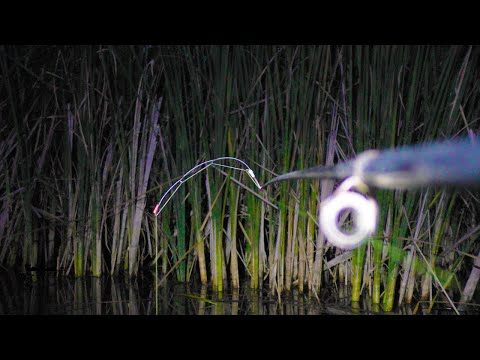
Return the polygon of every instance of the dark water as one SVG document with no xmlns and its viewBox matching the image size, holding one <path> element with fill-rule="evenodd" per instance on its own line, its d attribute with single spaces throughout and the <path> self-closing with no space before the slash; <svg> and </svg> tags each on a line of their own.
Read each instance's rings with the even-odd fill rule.
<svg viewBox="0 0 480 360">
<path fill-rule="evenodd" d="M 0 277 L 0 315 L 7 315 L 145 315 L 322 315 L 385 314 L 379 306 L 374 306 L 367 300 L 352 305 L 348 292 L 340 288 L 335 294 L 327 294 L 324 290 L 318 298 L 313 295 L 299 294 L 297 290 L 281 297 L 273 296 L 268 290 L 254 291 L 246 287 L 236 290 L 228 290 L 220 294 L 213 292 L 207 287 L 189 285 L 170 282 L 162 284 L 156 293 L 154 278 L 150 276 L 141 276 L 134 280 L 122 277 L 110 277 L 78 279 L 57 275 L 51 272 L 37 273 L 33 272 L 20 274 L 12 272 L 1 272 Z M 428 304 L 424 306 L 404 306 L 388 314 L 422 314 L 427 312 Z M 439 304 L 429 314 L 455 314 L 447 305 Z M 461 314 L 478 313 L 478 308 L 467 307 L 461 310 Z"/>
</svg>

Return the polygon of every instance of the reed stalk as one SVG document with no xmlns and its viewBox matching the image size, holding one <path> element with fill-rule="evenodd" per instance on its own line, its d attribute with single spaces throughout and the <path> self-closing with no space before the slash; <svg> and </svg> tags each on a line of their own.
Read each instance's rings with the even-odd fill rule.
<svg viewBox="0 0 480 360">
<path fill-rule="evenodd" d="M 230 268 L 231 284 L 232 288 L 237 289 L 240 287 L 240 283 L 238 259 L 237 248 L 238 248 L 237 239 L 238 206 L 240 193 L 238 188 L 229 182 L 227 186 L 229 190 L 229 225 L 230 251 Z M 229 156 L 235 156 L 231 129 L 227 129 L 227 140 Z"/>
</svg>

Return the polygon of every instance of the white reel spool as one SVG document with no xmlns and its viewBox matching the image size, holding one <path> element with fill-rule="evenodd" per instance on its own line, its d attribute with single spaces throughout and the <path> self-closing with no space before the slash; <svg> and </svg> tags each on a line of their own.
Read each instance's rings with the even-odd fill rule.
<svg viewBox="0 0 480 360">
<path fill-rule="evenodd" d="M 320 228 L 330 243 L 342 249 L 350 249 L 358 247 L 365 239 L 373 234 L 377 228 L 378 208 L 377 202 L 351 190 L 352 187 L 359 185 L 364 185 L 359 177 L 353 176 L 344 181 L 334 193 L 321 204 L 319 220 L 320 222 Z M 341 213 L 346 210 L 352 210 L 352 217 L 354 225 L 352 231 L 348 233 L 339 228 L 338 220 Z"/>
</svg>

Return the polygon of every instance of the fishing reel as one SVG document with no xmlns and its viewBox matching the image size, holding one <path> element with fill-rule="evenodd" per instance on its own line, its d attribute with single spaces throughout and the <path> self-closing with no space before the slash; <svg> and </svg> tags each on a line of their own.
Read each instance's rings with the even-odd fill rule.
<svg viewBox="0 0 480 360">
<path fill-rule="evenodd" d="M 344 249 L 352 249 L 358 247 L 364 240 L 375 232 L 377 227 L 378 211 L 378 206 L 375 200 L 359 192 L 353 190 L 354 188 L 361 189 L 367 188 L 359 176 L 351 176 L 342 182 L 338 188 L 325 200 L 321 203 L 319 221 L 321 230 L 329 242 L 335 246 Z M 340 219 L 348 214 L 349 210 L 353 221 L 353 226 L 347 231 L 341 227 Z"/>
</svg>

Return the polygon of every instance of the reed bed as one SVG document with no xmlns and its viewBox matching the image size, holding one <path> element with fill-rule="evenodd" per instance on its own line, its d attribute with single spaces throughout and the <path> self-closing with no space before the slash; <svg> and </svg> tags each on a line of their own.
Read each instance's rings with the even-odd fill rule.
<svg viewBox="0 0 480 360">
<path fill-rule="evenodd" d="M 239 288 L 244 280 L 254 289 L 265 287 L 279 296 L 294 290 L 317 297 L 323 288 L 336 289 L 347 284 L 354 304 L 363 297 L 391 312 L 396 304 L 443 301 L 471 301 L 479 274 L 471 269 L 479 254 L 478 197 L 475 192 L 433 188 L 415 191 L 376 191 L 380 211 L 378 233 L 357 249 L 345 252 L 329 245 L 318 227 L 319 203 L 331 194 L 336 185 L 332 180 L 284 182 L 260 194 L 238 170 L 212 168 L 184 183 L 157 219 L 152 214 L 153 207 L 169 186 L 187 171 L 203 161 L 224 156 L 238 157 L 253 167 L 261 185 L 275 175 L 320 164 L 334 164 L 371 148 L 391 148 L 402 145 L 475 134 L 479 126 L 479 47 L 462 46 L 5 46 L 0 49 L 0 263 L 2 267 L 48 267 L 76 276 L 128 273 L 132 278 L 141 270 L 155 270 L 182 282 L 201 281 L 220 293 L 228 288 Z"/>
</svg>

